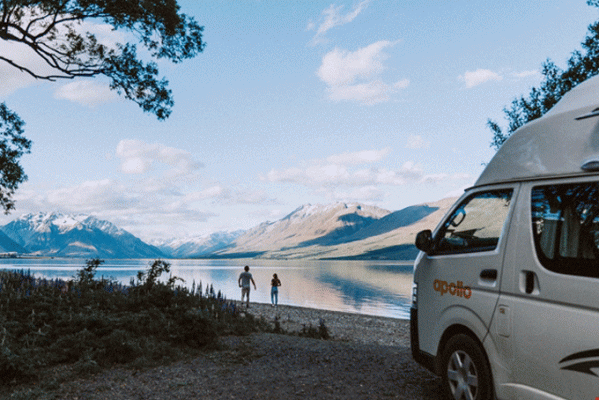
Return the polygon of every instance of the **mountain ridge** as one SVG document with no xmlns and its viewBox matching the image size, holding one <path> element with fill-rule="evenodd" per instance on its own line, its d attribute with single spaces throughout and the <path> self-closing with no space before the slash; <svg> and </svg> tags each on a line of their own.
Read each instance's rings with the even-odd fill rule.
<svg viewBox="0 0 599 400">
<path fill-rule="evenodd" d="M 120 258 L 153 258 L 165 256 L 159 249 L 146 243 L 128 232 L 107 221 L 99 220 L 92 216 L 82 214 L 74 215 L 67 215 L 59 213 L 41 213 L 26 214 L 1 227 L 0 231 L 20 246 L 26 250 L 28 254 L 36 256 Z"/>
<path fill-rule="evenodd" d="M 257 258 L 280 259 L 413 259 L 417 253 L 414 243 L 416 233 L 423 229 L 432 229 L 455 200 L 451 198 L 431 203 L 410 206 L 394 212 L 377 207 L 358 203 L 304 204 L 282 218 L 273 222 L 267 221 L 245 231 L 219 232 L 187 238 L 177 238 L 145 242 L 110 222 L 83 214 L 39 213 L 23 215 L 0 228 L 0 252 L 14 252 L 36 256 L 122 258 Z"/>
</svg>

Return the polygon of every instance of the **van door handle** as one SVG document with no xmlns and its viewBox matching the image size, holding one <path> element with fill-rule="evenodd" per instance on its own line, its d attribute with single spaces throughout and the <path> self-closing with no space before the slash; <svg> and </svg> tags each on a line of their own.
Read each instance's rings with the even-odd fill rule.
<svg viewBox="0 0 599 400">
<path fill-rule="evenodd" d="M 482 270 L 480 274 L 480 278 L 486 280 L 495 280 L 497 279 L 498 271 L 495 269 L 484 269 L 486 270 Z"/>
<path fill-rule="evenodd" d="M 535 286 L 535 273 L 531 271 L 526 271 L 525 274 L 525 293 L 528 294 L 532 294 L 534 290 Z"/>
</svg>

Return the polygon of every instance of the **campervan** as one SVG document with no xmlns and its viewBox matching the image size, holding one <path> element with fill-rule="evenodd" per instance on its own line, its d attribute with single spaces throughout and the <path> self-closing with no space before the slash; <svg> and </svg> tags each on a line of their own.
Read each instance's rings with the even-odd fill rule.
<svg viewBox="0 0 599 400">
<path fill-rule="evenodd" d="M 415 262 L 411 312 L 411 346 L 414 359 L 441 377 L 444 392 L 451 399 L 537 399 L 568 399 L 599 400 L 599 76 L 580 84 L 570 91 L 544 116 L 521 127 L 500 148 L 472 187 L 466 190 L 433 231 L 421 231 L 416 238 L 416 246 L 421 250 Z"/>
</svg>

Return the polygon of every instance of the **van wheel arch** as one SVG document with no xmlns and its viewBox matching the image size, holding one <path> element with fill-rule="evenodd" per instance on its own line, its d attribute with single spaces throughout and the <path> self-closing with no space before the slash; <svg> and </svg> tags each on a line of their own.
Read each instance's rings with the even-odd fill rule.
<svg viewBox="0 0 599 400">
<path fill-rule="evenodd" d="M 482 358 L 489 376 L 490 384 L 490 398 L 495 400 L 493 378 L 489 360 L 482 344 L 475 334 L 471 330 L 464 326 L 460 325 L 455 325 L 448 328 L 444 333 L 440 341 L 436 357 L 435 358 L 435 365 L 436 373 L 443 379 L 447 373 L 446 369 L 447 367 L 444 363 L 444 353 L 449 342 L 456 342 L 451 340 L 462 335 L 467 337 L 472 340 L 473 344 L 477 346 L 480 350 Z M 453 347 L 453 343 L 449 344 Z"/>
<path fill-rule="evenodd" d="M 483 348 L 482 344 L 475 334 L 470 329 L 463 325 L 452 325 L 446 329 L 441 338 L 439 344 L 437 351 L 437 355 L 435 358 L 435 371 L 439 376 L 443 372 L 440 363 L 441 355 L 444 350 L 446 346 L 448 341 L 453 337 L 457 335 L 462 334 L 469 336 L 478 343 L 481 348 Z M 489 362 L 487 357 L 485 352 L 485 356 L 487 359 L 487 363 Z"/>
</svg>

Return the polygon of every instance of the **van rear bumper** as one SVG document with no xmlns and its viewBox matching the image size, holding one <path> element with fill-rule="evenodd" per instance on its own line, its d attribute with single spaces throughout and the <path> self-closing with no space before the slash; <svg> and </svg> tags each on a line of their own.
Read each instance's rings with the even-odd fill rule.
<svg viewBox="0 0 599 400">
<path fill-rule="evenodd" d="M 411 308 L 410 313 L 410 330 L 411 350 L 413 359 L 418 363 L 433 373 L 437 374 L 435 366 L 435 357 L 427 353 L 420 350 L 419 343 L 418 320 L 418 310 L 415 308 Z"/>
</svg>

